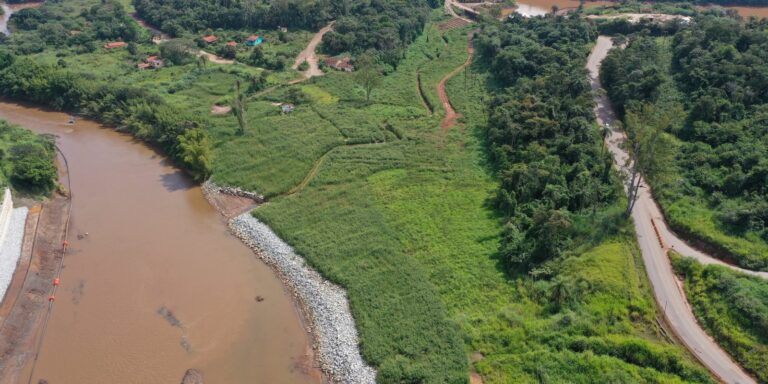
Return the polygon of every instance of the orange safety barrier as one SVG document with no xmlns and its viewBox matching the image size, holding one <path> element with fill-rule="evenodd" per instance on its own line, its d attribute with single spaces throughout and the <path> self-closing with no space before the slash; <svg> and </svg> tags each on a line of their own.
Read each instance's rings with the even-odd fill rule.
<svg viewBox="0 0 768 384">
<path fill-rule="evenodd" d="M 51 295 L 48 300 L 50 301 L 48 302 L 52 302 L 55 301 L 55 296 Z"/>
<path fill-rule="evenodd" d="M 60 284 L 60 280 L 59 278 L 55 278 L 53 281 L 53 285 L 55 286 L 59 286 Z"/>
</svg>

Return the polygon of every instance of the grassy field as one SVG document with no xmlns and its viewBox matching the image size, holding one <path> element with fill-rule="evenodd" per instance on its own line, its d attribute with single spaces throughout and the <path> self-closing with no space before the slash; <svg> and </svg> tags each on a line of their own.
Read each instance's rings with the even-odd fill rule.
<svg viewBox="0 0 768 384">
<path fill-rule="evenodd" d="M 416 76 L 420 72 L 427 98 L 437 106 L 436 82 L 466 59 L 466 29 L 447 33 L 448 46 L 430 30 L 410 48 L 407 58 L 374 94 L 372 104 L 361 103 L 362 96 L 343 74 L 332 74 L 313 83 L 321 90 L 315 110 L 338 129 L 344 143 L 323 155 L 298 192 L 275 195 L 269 203 L 253 211 L 326 276 L 347 288 L 360 331 L 364 356 L 381 370 L 381 382 L 396 382 L 391 377 L 410 377 L 414 382 L 437 383 L 466 381 L 467 363 L 489 383 L 592 382 L 597 377 L 616 382 L 706 382 L 711 379 L 679 347 L 664 340 L 656 323 L 657 314 L 630 227 L 622 223 L 621 229 L 598 239 L 562 263 L 561 281 L 578 282 L 572 298 L 555 306 L 549 293 L 557 282 L 535 280 L 526 275 L 510 275 L 497 254 L 501 220 L 488 204 L 498 185 L 486 160 L 480 130 L 484 123 L 487 76 L 472 71 L 457 76 L 448 85 L 453 102 L 463 116 L 461 124 L 446 132 L 439 130 L 440 110 L 430 117 L 417 93 Z M 594 222 L 607 221 L 606 217 L 596 217 Z"/>
<path fill-rule="evenodd" d="M 687 296 L 699 321 L 718 342 L 726 350 L 761 382 L 768 382 L 768 282 L 762 279 L 742 274 L 721 266 L 704 266 L 692 259 L 682 258 L 677 254 L 672 260 L 676 272 L 684 279 Z"/>
</svg>

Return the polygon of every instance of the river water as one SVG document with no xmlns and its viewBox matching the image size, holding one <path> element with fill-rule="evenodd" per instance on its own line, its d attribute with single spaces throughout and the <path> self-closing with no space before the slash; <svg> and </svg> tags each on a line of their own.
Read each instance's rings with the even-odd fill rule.
<svg viewBox="0 0 768 384">
<path fill-rule="evenodd" d="M 224 221 L 202 196 L 200 189 L 159 154 L 129 137 L 86 120 L 78 120 L 74 126 L 67 125 L 68 115 L 0 102 L 0 118 L 36 131 L 58 135 L 59 145 L 68 158 L 73 195 L 72 219 L 69 239 L 71 252 L 66 257 L 60 287 L 32 382 L 44 379 L 56 384 L 121 383 L 178 383 L 188 368 L 201 370 L 208 383 L 321 383 L 317 370 L 307 370 L 310 343 L 295 304 L 271 269 L 254 257 L 251 251 L 228 233 Z M 172 316 L 159 314 L 163 308 L 171 310 Z"/>
</svg>

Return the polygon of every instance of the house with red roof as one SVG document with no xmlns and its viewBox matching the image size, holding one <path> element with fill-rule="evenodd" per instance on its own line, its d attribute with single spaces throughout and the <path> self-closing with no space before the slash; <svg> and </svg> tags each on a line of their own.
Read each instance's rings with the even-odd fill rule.
<svg viewBox="0 0 768 384">
<path fill-rule="evenodd" d="M 214 35 L 210 35 L 202 37 L 202 40 L 209 44 L 210 44 L 214 43 L 218 41 L 218 38 Z"/>
<path fill-rule="evenodd" d="M 147 69 L 158 69 L 164 66 L 164 60 L 163 60 L 157 56 L 150 56 L 145 59 L 143 63 L 141 63 L 137 64 L 137 68 L 142 69 L 140 70 Z"/>
<path fill-rule="evenodd" d="M 247 46 L 257 46 L 263 43 L 263 37 L 256 35 L 252 35 L 247 38 L 246 43 Z"/>
<path fill-rule="evenodd" d="M 105 43 L 104 48 L 109 49 L 111 49 L 123 47 L 128 45 L 127 43 L 123 42 L 110 42 L 106 44 Z"/>
<path fill-rule="evenodd" d="M 333 68 L 340 71 L 350 72 L 354 71 L 354 67 L 351 63 L 351 58 L 347 56 L 348 57 L 329 57 L 324 59 L 324 63 L 329 67 Z"/>
</svg>

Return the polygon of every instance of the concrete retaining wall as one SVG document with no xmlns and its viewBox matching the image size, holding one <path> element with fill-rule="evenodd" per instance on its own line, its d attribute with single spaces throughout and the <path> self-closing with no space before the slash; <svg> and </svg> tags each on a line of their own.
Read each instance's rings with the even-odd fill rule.
<svg viewBox="0 0 768 384">
<path fill-rule="evenodd" d="M 10 191 L 5 188 L 2 204 L 0 207 L 0 300 L 4 299 L 5 294 L 10 284 L 21 254 L 23 240 L 24 236 L 26 219 L 28 214 L 28 210 L 25 206 L 14 209 Z"/>
<path fill-rule="evenodd" d="M 0 251 L 3 247 L 4 241 L 6 237 L 10 223 L 12 215 L 13 209 L 13 203 L 10 190 L 7 188 L 5 188 L 2 203 L 0 206 Z"/>
</svg>

